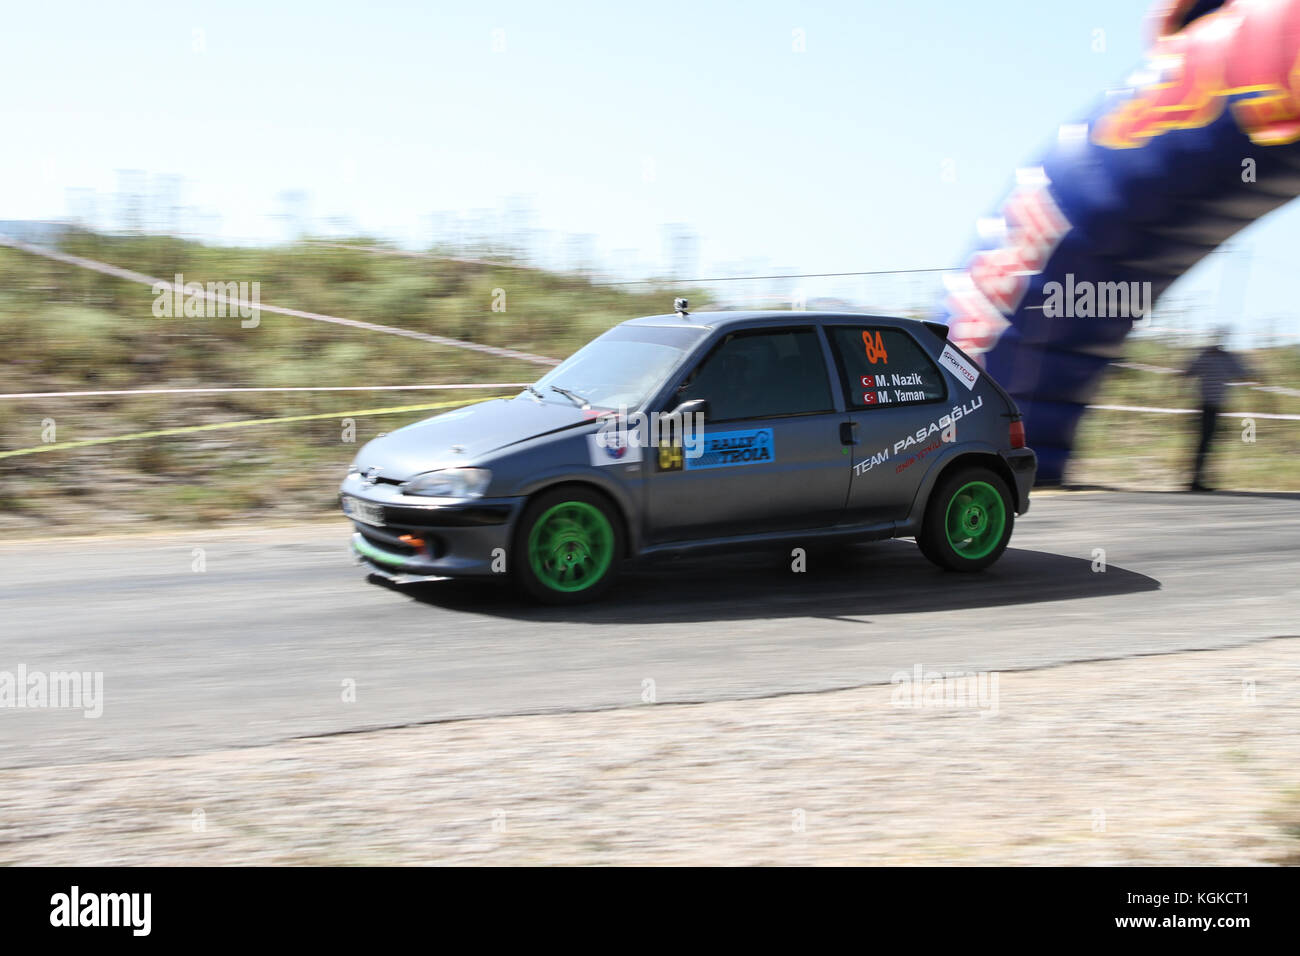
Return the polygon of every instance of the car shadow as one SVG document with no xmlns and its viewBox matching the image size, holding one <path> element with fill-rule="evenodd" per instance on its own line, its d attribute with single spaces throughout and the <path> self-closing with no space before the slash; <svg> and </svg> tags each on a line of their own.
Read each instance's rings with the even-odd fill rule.
<svg viewBox="0 0 1300 956">
<path fill-rule="evenodd" d="M 898 540 L 807 550 L 806 571 L 794 572 L 790 550 L 668 559 L 627 570 L 604 598 L 592 604 L 564 607 L 540 606 L 520 599 L 503 581 L 454 580 L 399 586 L 373 576 L 372 582 L 400 592 L 412 600 L 444 608 L 530 622 L 661 623 L 803 617 L 875 617 L 924 611 L 989 608 L 1060 600 L 1101 597 L 1159 590 L 1159 580 L 1112 565 L 1097 573 L 1087 558 L 1011 548 L 993 567 L 976 574 L 945 572 L 928 563 L 913 543 Z"/>
</svg>

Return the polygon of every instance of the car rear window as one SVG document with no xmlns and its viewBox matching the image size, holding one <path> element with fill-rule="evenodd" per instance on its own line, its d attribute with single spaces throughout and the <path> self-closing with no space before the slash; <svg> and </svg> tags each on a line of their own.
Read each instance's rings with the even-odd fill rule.
<svg viewBox="0 0 1300 956">
<path fill-rule="evenodd" d="M 947 395 L 947 387 L 940 370 L 913 337 L 902 329 L 869 325 L 831 326 L 828 331 L 850 409 L 860 409 L 918 404 L 943 400 Z"/>
</svg>

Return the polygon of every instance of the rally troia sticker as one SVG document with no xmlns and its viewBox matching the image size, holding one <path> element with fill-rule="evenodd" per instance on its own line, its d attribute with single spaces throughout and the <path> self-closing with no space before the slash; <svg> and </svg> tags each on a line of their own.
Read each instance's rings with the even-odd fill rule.
<svg viewBox="0 0 1300 956">
<path fill-rule="evenodd" d="M 713 433 L 704 435 L 704 453 L 695 459 L 687 458 L 685 462 L 686 471 L 756 464 L 775 461 L 775 447 L 772 429 L 755 429 L 753 430 Z"/>
</svg>

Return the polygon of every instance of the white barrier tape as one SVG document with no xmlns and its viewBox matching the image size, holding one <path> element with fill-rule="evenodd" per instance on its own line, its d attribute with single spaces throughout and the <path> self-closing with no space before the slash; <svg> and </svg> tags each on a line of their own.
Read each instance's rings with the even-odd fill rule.
<svg viewBox="0 0 1300 956">
<path fill-rule="evenodd" d="M 1122 411 L 1144 413 L 1197 415 L 1201 414 L 1201 409 L 1191 408 L 1170 408 L 1116 405 L 1088 405 L 1087 408 L 1091 410 Z M 1237 418 L 1252 418 L 1276 420 L 1291 420 L 1300 421 L 1300 414 L 1255 413 L 1251 412 L 1219 412 L 1220 417 Z"/>
<path fill-rule="evenodd" d="M 1183 370 L 1152 365 L 1136 362 L 1112 362 L 1115 367 L 1148 372 L 1159 374 L 1179 374 Z"/>
<path fill-rule="evenodd" d="M 438 345 L 454 347 L 537 364 L 552 366 L 560 364 L 558 359 L 390 326 L 259 303 L 254 310 L 405 337 Z M 0 244 L 31 254 L 44 257 L 132 282 L 152 286 L 161 286 L 170 291 L 175 291 L 172 283 L 98 261 L 70 255 L 0 235 Z M 223 294 L 206 290 L 202 296 L 208 301 L 236 306 L 249 304 L 229 299 Z"/>
<path fill-rule="evenodd" d="M 373 386 L 268 387 L 231 387 L 109 390 L 11 393 L 0 393 L 0 399 L 50 398 L 61 397 L 132 396 L 141 395 L 172 394 L 250 393 L 271 392 L 340 392 L 363 391 L 436 390 L 479 389 L 484 388 L 522 388 L 531 383 L 485 383 L 481 384 L 448 384 Z"/>
<path fill-rule="evenodd" d="M 1248 387 L 1252 390 L 1295 397 L 1300 397 L 1300 389 L 1278 386 L 1262 385 L 1245 381 L 1224 383 L 1229 387 Z M 1113 362 L 1114 367 L 1165 375 L 1174 374 L 1179 375 L 1185 372 L 1181 369 L 1164 367 L 1135 362 Z"/>
<path fill-rule="evenodd" d="M 90 446 L 255 426 L 394 414 L 456 407 L 505 398 L 509 396 L 493 396 L 485 399 L 464 399 L 424 404 L 321 413 L 305 415 L 211 423 L 203 425 L 174 427 L 135 433 L 59 442 L 17 449 L 0 451 L 0 459 Z"/>
<path fill-rule="evenodd" d="M 671 279 L 609 280 L 594 278 L 587 281 L 599 286 L 621 285 L 670 284 L 683 285 L 738 281 L 768 281 L 773 280 L 905 275 L 928 273 L 951 273 L 959 271 L 959 267 L 940 267 L 805 274 L 792 274 L 704 277 Z M 333 242 L 322 240 L 308 240 L 313 245 L 344 250 L 444 262 L 452 262 L 519 271 L 548 272 L 544 267 L 494 260 L 437 254 L 392 248 Z M 788 297 L 772 296 L 775 300 L 788 301 Z"/>
<path fill-rule="evenodd" d="M 364 253 L 443 262 L 451 262 L 520 271 L 542 272 L 547 271 L 540 267 L 486 259 L 458 256 L 440 255 L 400 249 L 354 244 L 332 242 L 320 240 L 307 240 L 314 246 Z"/>
</svg>

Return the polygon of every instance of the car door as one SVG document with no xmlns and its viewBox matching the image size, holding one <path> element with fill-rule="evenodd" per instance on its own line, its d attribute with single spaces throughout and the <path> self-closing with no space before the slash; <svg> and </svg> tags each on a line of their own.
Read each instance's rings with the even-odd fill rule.
<svg viewBox="0 0 1300 956">
<path fill-rule="evenodd" d="M 926 469 L 924 460 L 937 453 L 943 441 L 942 417 L 948 412 L 949 382 L 926 351 L 908 329 L 865 321 L 858 323 L 832 324 L 825 327 L 844 394 L 853 442 L 853 459 L 845 520 L 852 523 L 873 523 L 904 520 L 908 514 Z"/>
<path fill-rule="evenodd" d="M 826 526 L 839 520 L 848 489 L 849 469 L 838 434 L 844 415 L 832 393 L 825 339 L 814 325 L 741 329 L 725 334 L 671 391 L 664 412 L 685 401 L 703 399 L 708 405 L 702 435 L 649 451 L 647 537 L 655 543 Z"/>
</svg>

